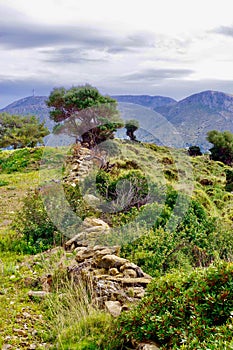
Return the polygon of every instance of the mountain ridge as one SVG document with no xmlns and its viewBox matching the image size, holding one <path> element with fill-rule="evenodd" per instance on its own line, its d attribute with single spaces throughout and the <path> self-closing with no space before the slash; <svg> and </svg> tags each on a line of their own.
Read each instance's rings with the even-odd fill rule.
<svg viewBox="0 0 233 350">
<path fill-rule="evenodd" d="M 177 133 L 179 133 L 183 141 L 180 147 L 195 145 L 199 145 L 204 150 L 210 149 L 210 145 L 206 140 L 206 135 L 209 130 L 215 129 L 221 131 L 228 130 L 233 133 L 233 95 L 219 91 L 209 90 L 196 93 L 177 101 L 169 97 L 157 95 L 156 96 L 148 95 L 112 95 L 119 103 L 120 110 L 124 119 L 135 118 L 139 120 L 142 127 L 146 119 L 148 109 L 155 112 L 155 116 L 154 121 L 159 120 L 158 113 L 173 125 Z M 6 112 L 10 114 L 29 115 L 36 115 L 42 123 L 44 120 L 47 127 L 52 130 L 54 123 L 49 117 L 49 109 L 45 102 L 48 97 L 44 96 L 29 96 L 13 102 L 7 106 L 0 110 L 0 112 Z M 140 106 L 145 107 L 144 110 L 135 107 L 127 114 L 130 105 L 134 104 Z M 141 112 L 142 116 L 139 115 Z"/>
</svg>

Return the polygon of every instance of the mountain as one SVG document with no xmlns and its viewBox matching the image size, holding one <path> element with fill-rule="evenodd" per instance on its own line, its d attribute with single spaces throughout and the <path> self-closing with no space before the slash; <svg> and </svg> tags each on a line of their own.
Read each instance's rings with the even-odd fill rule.
<svg viewBox="0 0 233 350">
<path fill-rule="evenodd" d="M 14 102 L 4 108 L 0 110 L 0 113 L 4 112 L 15 115 L 20 115 L 24 116 L 31 115 L 38 117 L 39 121 L 41 122 L 45 121 L 45 124 L 51 131 L 55 123 L 49 118 L 49 110 L 45 102 L 46 101 L 48 97 L 46 96 L 29 96 Z"/>
<path fill-rule="evenodd" d="M 183 141 L 176 129 L 162 114 L 158 113 L 152 109 L 148 108 L 138 104 L 121 102 L 117 105 L 123 120 L 136 119 L 139 123 L 140 127 L 135 133 L 138 140 L 146 142 L 155 143 L 160 146 L 164 145 L 172 147 L 184 147 Z M 121 129 L 117 131 L 116 136 L 120 138 L 125 138 L 125 129 Z"/>
<path fill-rule="evenodd" d="M 170 106 L 161 106 L 155 110 L 165 116 L 173 125 L 181 135 L 186 146 L 194 145 L 198 145 L 207 150 L 211 145 L 206 141 L 206 135 L 209 130 L 215 129 L 220 131 L 229 130 L 233 133 L 233 95 L 228 94 L 221 92 L 208 90 L 190 96 Z"/>
<path fill-rule="evenodd" d="M 177 101 L 169 97 L 160 96 L 140 95 L 114 95 L 116 96 L 111 96 L 119 102 L 132 103 L 144 106 L 150 108 L 155 109 L 164 106 L 170 106 L 176 103 Z"/>
<path fill-rule="evenodd" d="M 233 95 L 228 94 L 221 92 L 209 90 L 194 94 L 178 102 L 171 98 L 160 96 L 138 95 L 117 95 L 113 96 L 118 102 L 119 109 L 123 119 L 137 119 L 141 127 L 137 133 L 138 139 L 176 147 L 181 147 L 193 145 L 199 145 L 205 151 L 209 149 L 211 145 L 206 140 L 206 135 L 209 130 L 215 129 L 221 131 L 228 130 L 233 133 Z M 49 118 L 49 110 L 45 103 L 47 96 L 30 96 L 17 101 L 0 110 L 0 112 L 7 112 L 11 114 L 28 115 L 34 115 L 39 117 L 40 121 L 44 121 L 51 131 L 54 124 Z M 121 130 L 119 136 L 125 136 L 125 132 Z"/>
</svg>

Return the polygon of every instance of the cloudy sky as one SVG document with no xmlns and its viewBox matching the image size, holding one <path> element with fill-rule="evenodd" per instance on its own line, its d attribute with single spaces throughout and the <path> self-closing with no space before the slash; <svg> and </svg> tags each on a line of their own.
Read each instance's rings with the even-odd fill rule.
<svg viewBox="0 0 233 350">
<path fill-rule="evenodd" d="M 20 97 L 30 96 L 35 88 L 35 95 L 48 95 L 53 87 L 78 85 L 89 83 L 99 88 L 102 93 L 115 94 L 139 94 L 162 95 L 180 99 L 196 92 L 210 89 L 233 93 L 233 31 L 232 0 L 215 1 L 211 0 L 116 0 L 32 0 L 0 0 L 0 11 L 1 15 L 0 28 L 0 108 Z"/>
</svg>

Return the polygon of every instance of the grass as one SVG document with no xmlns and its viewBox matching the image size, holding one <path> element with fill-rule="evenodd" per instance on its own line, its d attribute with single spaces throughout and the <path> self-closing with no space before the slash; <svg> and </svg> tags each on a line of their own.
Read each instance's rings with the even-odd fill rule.
<svg viewBox="0 0 233 350">
<path fill-rule="evenodd" d="M 58 250 L 55 254 L 41 254 L 35 257 L 18 255 L 12 251 L 7 251 L 7 246 L 16 237 L 10 226 L 16 212 L 21 206 L 21 200 L 31 191 L 40 185 L 41 181 L 45 181 L 57 176 L 56 164 L 60 166 L 63 156 L 56 150 L 49 149 L 49 154 L 43 167 L 39 166 L 39 152 L 32 152 L 25 162 L 19 160 L 21 156 L 28 157 L 28 151 L 23 153 L 12 151 L 0 152 L 0 223 L 0 349 L 5 344 L 10 344 L 13 349 L 29 349 L 34 344 L 37 349 L 89 349 L 101 349 L 101 342 L 105 341 L 104 336 L 111 328 L 111 317 L 105 313 L 97 310 L 96 305 L 90 304 L 90 293 L 85 291 L 81 285 L 74 289 L 67 281 L 63 281 L 65 269 L 61 271 L 58 267 L 62 259 L 68 264 L 72 263 L 73 255 L 63 257 L 63 252 Z M 116 141 L 120 149 L 119 155 L 111 158 L 110 163 L 118 163 L 118 169 L 113 170 L 122 174 L 136 162 L 139 168 L 153 181 L 159 182 L 163 185 L 168 184 L 179 190 L 189 193 L 205 207 L 211 216 L 218 217 L 222 225 L 232 225 L 233 211 L 233 195 L 225 190 L 226 180 L 225 171 L 228 167 L 219 162 L 210 161 L 208 156 L 204 156 L 193 158 L 186 156 L 183 150 L 175 151 L 168 148 L 121 141 Z M 41 289 L 40 280 L 41 276 L 52 272 L 56 277 L 53 292 L 46 301 L 32 300 L 28 297 L 28 290 L 33 289 Z M 203 179 L 210 180 L 213 185 L 209 185 Z M 107 344 L 103 349 L 107 350 Z"/>
<path fill-rule="evenodd" d="M 50 336 L 47 329 L 46 321 L 41 303 L 36 303 L 31 301 L 28 296 L 28 292 L 32 287 L 25 284 L 26 279 L 35 281 L 36 277 L 25 263 L 25 257 L 17 255 L 11 252 L 9 253 L 0 253 L 0 267 L 1 265 L 0 280 L 0 347 L 3 347 L 3 344 L 10 344 L 14 349 L 18 348 L 23 349 L 29 349 L 31 345 L 35 345 L 37 349 L 44 349 L 48 348 Z"/>
</svg>

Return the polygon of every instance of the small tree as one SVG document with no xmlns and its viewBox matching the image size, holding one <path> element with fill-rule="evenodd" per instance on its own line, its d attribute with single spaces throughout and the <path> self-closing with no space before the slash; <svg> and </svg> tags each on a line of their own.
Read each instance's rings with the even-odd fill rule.
<svg viewBox="0 0 233 350">
<path fill-rule="evenodd" d="M 230 166 L 233 162 L 233 134 L 229 131 L 225 131 L 221 132 L 219 131 L 213 130 L 208 132 L 207 136 L 207 140 L 214 145 L 210 150 L 211 154 L 211 159 L 215 160 L 220 161 Z"/>
<path fill-rule="evenodd" d="M 43 137 L 49 134 L 49 130 L 44 126 L 44 123 L 41 123 L 33 116 L 24 117 L 15 115 L 10 115 L 6 113 L 2 113 L 0 116 L 0 147 L 3 148 L 11 146 L 15 149 L 19 148 L 30 147 L 34 147 L 38 144 L 43 144 Z"/>
<path fill-rule="evenodd" d="M 61 124 L 56 130 L 61 133 L 61 132 L 66 133 L 70 136 L 75 136 L 76 142 L 80 139 L 82 143 L 88 144 L 89 147 L 93 147 L 108 139 L 114 138 L 114 133 L 117 129 L 122 127 L 123 123 L 117 110 L 117 102 L 110 97 L 101 95 L 97 89 L 89 85 L 85 85 L 83 86 L 73 87 L 67 90 L 64 88 L 55 88 L 51 93 L 47 102 L 47 105 L 53 109 L 50 112 L 50 117 L 56 122 Z"/>
<path fill-rule="evenodd" d="M 125 125 L 126 131 L 126 135 L 129 136 L 130 140 L 135 141 L 136 141 L 136 137 L 134 133 L 139 127 L 139 122 L 136 120 L 133 119 L 126 121 Z"/>
<path fill-rule="evenodd" d="M 201 156 L 202 154 L 202 153 L 199 146 L 190 146 L 188 150 L 188 154 L 191 156 Z"/>
</svg>

